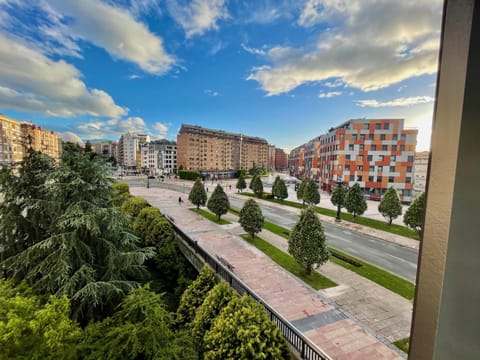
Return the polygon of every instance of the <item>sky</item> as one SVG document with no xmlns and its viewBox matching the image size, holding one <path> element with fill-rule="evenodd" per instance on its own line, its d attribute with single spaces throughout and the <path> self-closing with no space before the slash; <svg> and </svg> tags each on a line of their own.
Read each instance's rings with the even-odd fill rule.
<svg viewBox="0 0 480 360">
<path fill-rule="evenodd" d="M 15 119 L 29 121 L 60 134 L 66 139 L 119 139 L 120 135 L 129 131 L 150 135 L 152 139 L 176 139 L 182 123 L 265 138 L 268 142 L 288 151 L 327 131 L 331 127 L 353 118 L 405 118 L 406 127 L 419 128 L 417 151 L 429 150 L 436 83 L 442 7 L 440 0 L 160 0 L 0 0 L 0 113 Z"/>
</svg>

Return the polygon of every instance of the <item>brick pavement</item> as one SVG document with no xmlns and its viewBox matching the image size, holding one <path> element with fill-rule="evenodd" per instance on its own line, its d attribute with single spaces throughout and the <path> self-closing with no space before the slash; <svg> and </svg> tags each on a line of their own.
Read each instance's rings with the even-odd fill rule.
<svg viewBox="0 0 480 360">
<path fill-rule="evenodd" d="M 279 267 L 261 252 L 243 240 L 235 234 L 238 230 L 234 224 L 222 227 L 203 218 L 188 210 L 189 203 L 178 204 L 178 192 L 154 188 L 149 189 L 133 187 L 130 190 L 132 194 L 144 197 L 154 206 L 175 219 L 175 223 L 181 228 L 202 247 L 212 254 L 221 256 L 235 267 L 235 274 L 276 310 L 291 322 L 296 323 L 300 321 L 308 322 L 309 318 L 317 320 L 324 314 L 327 320 L 318 323 L 318 327 L 304 330 L 304 334 L 334 359 L 400 359 L 406 357 L 383 337 L 355 318 L 351 319 L 337 304 Z"/>
</svg>

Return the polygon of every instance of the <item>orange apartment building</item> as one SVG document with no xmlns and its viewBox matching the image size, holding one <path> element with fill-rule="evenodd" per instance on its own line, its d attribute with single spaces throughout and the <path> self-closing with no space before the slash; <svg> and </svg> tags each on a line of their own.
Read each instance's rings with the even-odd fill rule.
<svg viewBox="0 0 480 360">
<path fill-rule="evenodd" d="M 275 148 L 275 169 L 280 171 L 283 170 L 288 169 L 288 156 L 283 149 L 277 148 Z"/>
<path fill-rule="evenodd" d="M 293 150 L 290 155 L 289 167 L 292 174 L 301 177 L 312 178 L 318 181 L 323 190 L 330 191 L 340 181 L 349 186 L 358 183 L 370 198 L 379 200 L 381 196 L 388 188 L 393 187 L 397 190 L 403 202 L 411 202 L 414 179 L 414 162 L 416 142 L 418 130 L 414 129 L 404 129 L 404 119 L 354 119 L 330 129 L 328 133 L 315 138 Z"/>
<path fill-rule="evenodd" d="M 231 177 L 239 169 L 250 169 L 256 166 L 266 168 L 268 164 L 268 156 L 269 152 L 268 143 L 265 139 L 222 131 L 209 129 L 198 126 L 181 124 L 182 126 L 177 137 L 177 168 L 181 166 L 185 169 L 199 171 L 205 174 L 215 175 L 219 175 L 223 177 Z"/>
<path fill-rule="evenodd" d="M 60 158 L 61 150 L 61 139 L 59 135 L 52 131 L 46 130 L 36 125 L 30 123 L 22 122 L 21 125 L 22 136 L 24 143 L 27 147 L 31 146 L 33 150 L 39 151 L 49 156 L 58 162 Z"/>
</svg>

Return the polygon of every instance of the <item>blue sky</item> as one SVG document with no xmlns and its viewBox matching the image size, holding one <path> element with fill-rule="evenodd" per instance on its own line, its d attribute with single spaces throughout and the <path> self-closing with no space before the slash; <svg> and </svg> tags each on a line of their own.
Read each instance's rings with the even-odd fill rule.
<svg viewBox="0 0 480 360">
<path fill-rule="evenodd" d="M 402 1 L 380 0 L 194 0 L 190 1 L 178 0 L 0 0 L 0 112 L 13 118 L 30 121 L 62 134 L 66 139 L 118 139 L 121 134 L 130 131 L 150 134 L 153 138 L 175 139 L 182 123 L 191 124 L 266 138 L 270 143 L 289 150 L 351 118 L 405 118 L 407 126 L 419 128 L 418 150 L 428 150 L 434 100 L 442 6 L 441 0 Z"/>
</svg>

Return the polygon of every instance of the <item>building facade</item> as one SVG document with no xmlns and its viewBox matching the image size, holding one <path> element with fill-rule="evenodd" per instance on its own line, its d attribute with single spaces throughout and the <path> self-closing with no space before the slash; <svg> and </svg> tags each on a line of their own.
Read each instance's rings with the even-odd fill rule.
<svg viewBox="0 0 480 360">
<path fill-rule="evenodd" d="M 423 152 L 418 152 L 415 154 L 414 169 L 414 179 L 413 196 L 416 197 L 425 191 L 426 187 L 427 172 L 428 168 L 429 158 L 429 154 L 428 150 Z"/>
<path fill-rule="evenodd" d="M 278 171 L 282 171 L 288 169 L 288 156 L 283 149 L 275 148 L 275 169 Z"/>
<path fill-rule="evenodd" d="M 118 142 L 112 141 L 103 141 L 101 142 L 96 142 L 92 143 L 94 151 L 101 156 L 105 158 L 110 158 L 112 157 L 118 160 Z"/>
<path fill-rule="evenodd" d="M 144 172 L 147 172 L 151 175 L 164 175 L 174 173 L 176 170 L 176 159 L 177 147 L 175 142 L 162 139 L 141 145 L 140 149 L 141 157 L 141 166 Z"/>
<path fill-rule="evenodd" d="M 24 156 L 24 147 L 22 143 L 23 140 L 21 128 L 21 122 L 12 119 L 0 114 L 0 166 L 7 165 L 11 165 L 13 166 L 20 163 Z"/>
<path fill-rule="evenodd" d="M 126 172 L 131 171 L 137 172 L 141 170 L 142 165 L 140 148 L 142 144 L 150 142 L 150 138 L 148 135 L 129 133 L 129 132 L 122 135 L 118 143 L 118 162 L 123 168 Z"/>
<path fill-rule="evenodd" d="M 177 164 L 179 168 L 198 171 L 207 174 L 215 174 L 220 173 L 224 176 L 232 176 L 235 171 L 239 169 L 250 169 L 254 167 L 260 167 L 267 168 L 268 164 L 268 143 L 265 139 L 237 134 L 216 130 L 207 129 L 199 126 L 187 125 L 183 124 L 177 137 Z"/>
<path fill-rule="evenodd" d="M 397 190 L 402 201 L 410 202 L 413 196 L 414 164 L 415 149 L 418 130 L 414 129 L 404 129 L 404 119 L 354 119 L 330 129 L 328 133 L 315 138 L 291 151 L 289 165 L 291 173 L 296 176 L 315 179 L 320 185 L 323 190 L 331 191 L 338 181 L 350 186 L 357 183 L 371 199 L 379 200 L 384 192 L 391 187 Z"/>
<path fill-rule="evenodd" d="M 274 171 L 275 169 L 276 160 L 275 157 L 276 153 L 276 149 L 275 145 L 268 145 L 268 165 L 267 167 L 269 171 Z"/>
</svg>

